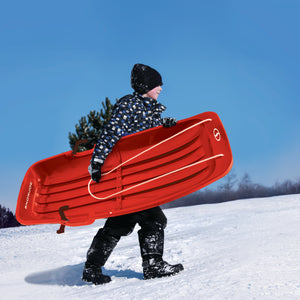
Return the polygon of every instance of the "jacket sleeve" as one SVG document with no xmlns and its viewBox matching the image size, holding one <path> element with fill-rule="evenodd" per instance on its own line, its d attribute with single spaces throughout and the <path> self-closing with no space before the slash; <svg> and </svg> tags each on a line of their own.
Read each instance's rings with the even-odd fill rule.
<svg viewBox="0 0 300 300">
<path fill-rule="evenodd" d="M 118 104 L 114 110 L 110 120 L 103 129 L 97 142 L 92 156 L 91 163 L 98 163 L 103 165 L 105 160 L 108 155 L 112 150 L 114 146 L 121 137 L 128 134 L 129 128 L 133 126 L 136 121 L 137 117 L 136 113 L 136 105 L 130 101 L 124 101 L 124 103 Z"/>
</svg>

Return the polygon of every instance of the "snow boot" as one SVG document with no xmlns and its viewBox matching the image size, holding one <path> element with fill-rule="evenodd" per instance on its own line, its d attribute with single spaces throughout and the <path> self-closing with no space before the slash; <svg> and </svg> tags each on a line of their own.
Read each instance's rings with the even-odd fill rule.
<svg viewBox="0 0 300 300">
<path fill-rule="evenodd" d="M 94 265 L 86 261 L 85 266 L 83 271 L 82 280 L 86 282 L 91 282 L 96 285 L 104 284 L 110 282 L 111 280 L 110 276 L 104 275 L 102 273 L 101 267 Z"/>
<path fill-rule="evenodd" d="M 162 259 L 163 254 L 164 242 L 164 230 L 160 228 L 155 231 L 146 231 L 141 229 L 138 233 L 139 237 L 140 246 L 141 254 L 143 261 L 142 265 L 143 269 L 144 279 L 149 279 L 158 278 L 175 275 L 184 269 L 182 264 L 171 265 Z"/>
<path fill-rule="evenodd" d="M 163 260 L 162 257 L 157 256 L 157 257 L 150 258 L 143 261 L 143 265 L 142 263 L 143 269 L 144 279 L 151 279 L 165 277 L 174 275 L 178 273 L 184 269 L 182 264 L 178 264 L 172 265 Z"/>
<path fill-rule="evenodd" d="M 115 237 L 109 234 L 106 230 L 102 228 L 98 232 L 94 238 L 90 247 L 87 253 L 87 260 L 83 271 L 82 280 L 87 282 L 91 282 L 97 285 L 107 283 L 111 281 L 110 277 L 102 274 L 102 270 L 101 268 L 106 262 L 115 247 L 120 239 L 120 237 Z"/>
</svg>

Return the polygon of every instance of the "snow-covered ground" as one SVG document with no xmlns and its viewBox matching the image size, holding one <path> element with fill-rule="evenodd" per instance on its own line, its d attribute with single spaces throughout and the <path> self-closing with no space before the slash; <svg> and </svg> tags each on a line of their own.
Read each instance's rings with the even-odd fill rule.
<svg viewBox="0 0 300 300">
<path fill-rule="evenodd" d="M 104 272 L 112 277 L 112 282 L 102 286 L 96 286 L 80 281 L 86 253 L 94 235 L 105 220 L 99 220 L 90 226 L 80 227 L 66 227 L 66 234 L 56 235 L 57 225 L 43 225 L 4 229 L 0 230 L 0 299 L 7 299 L 125 299 L 270 299 L 300 299 L 300 195 L 285 196 L 237 201 L 227 203 L 179 208 L 165 210 L 168 220 L 165 242 L 165 260 L 171 263 L 182 262 L 185 268 L 183 272 L 173 277 L 146 281 L 142 280 L 142 272 L 137 235 L 138 225 L 130 236 L 122 238 L 105 266 Z"/>
</svg>

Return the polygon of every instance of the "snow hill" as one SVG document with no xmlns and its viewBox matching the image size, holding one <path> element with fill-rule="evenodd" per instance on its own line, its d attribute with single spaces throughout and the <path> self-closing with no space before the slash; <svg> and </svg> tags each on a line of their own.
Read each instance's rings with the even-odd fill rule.
<svg viewBox="0 0 300 300">
<path fill-rule="evenodd" d="M 56 235 L 57 225 L 43 225 L 4 229 L 0 230 L 0 299 L 119 299 L 213 299 L 300 299 L 300 195 L 286 196 L 236 201 L 219 204 L 203 205 L 165 210 L 168 220 L 165 243 L 165 259 L 171 263 L 182 262 L 185 268 L 183 272 L 173 277 L 146 281 L 142 280 L 142 272 L 137 235 L 138 225 L 132 235 L 122 238 L 105 267 L 104 272 L 112 277 L 112 282 L 102 286 L 95 286 L 80 281 L 86 253 L 94 235 L 105 220 L 98 220 L 90 226 L 78 227 L 66 227 L 66 234 Z"/>
</svg>

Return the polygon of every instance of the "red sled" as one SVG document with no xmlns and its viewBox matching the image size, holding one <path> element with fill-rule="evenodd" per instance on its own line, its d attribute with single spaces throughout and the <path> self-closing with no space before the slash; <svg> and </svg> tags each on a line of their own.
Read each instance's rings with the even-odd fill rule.
<svg viewBox="0 0 300 300">
<path fill-rule="evenodd" d="M 74 155 L 72 150 L 37 162 L 28 169 L 22 184 L 17 202 L 16 215 L 19 222 L 25 225 L 58 223 L 63 225 L 74 226 L 87 225 L 93 223 L 95 219 L 111 217 L 136 212 L 163 204 L 174 200 L 196 191 L 226 175 L 230 171 L 233 161 L 229 142 L 223 126 L 217 114 L 212 112 L 207 112 L 177 122 L 176 126 L 169 128 L 160 126 L 126 136 L 120 139 L 106 159 L 102 169 L 102 176 L 99 183 L 91 182 L 88 168 L 93 150 L 84 151 Z"/>
</svg>

